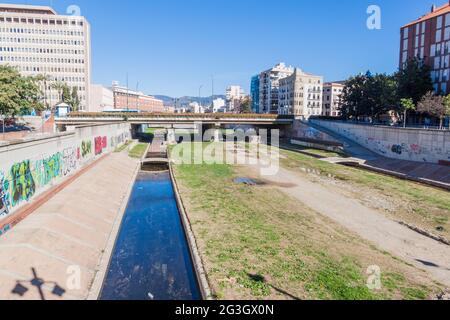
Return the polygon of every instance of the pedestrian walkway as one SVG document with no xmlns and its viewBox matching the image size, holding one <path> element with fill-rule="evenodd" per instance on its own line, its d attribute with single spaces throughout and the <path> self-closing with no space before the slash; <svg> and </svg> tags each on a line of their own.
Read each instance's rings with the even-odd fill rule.
<svg viewBox="0 0 450 320">
<path fill-rule="evenodd" d="M 384 171 L 387 173 L 391 172 L 412 180 L 416 180 L 444 187 L 450 189 L 450 167 L 436 164 L 417 162 L 387 158 L 377 154 L 353 141 L 317 124 L 310 122 L 307 124 L 316 129 L 326 133 L 344 144 L 344 150 L 346 153 L 354 158 L 364 160 L 364 166 L 370 169 Z"/>
<path fill-rule="evenodd" d="M 138 162 L 130 158 L 124 153 L 112 153 L 36 210 L 27 218 L 0 239 L 0 299 L 44 299 L 48 300 L 59 299 L 86 299 L 103 256 L 111 253 L 104 251 L 111 239 L 116 237 L 114 225 L 121 218 L 138 166 Z"/>
</svg>

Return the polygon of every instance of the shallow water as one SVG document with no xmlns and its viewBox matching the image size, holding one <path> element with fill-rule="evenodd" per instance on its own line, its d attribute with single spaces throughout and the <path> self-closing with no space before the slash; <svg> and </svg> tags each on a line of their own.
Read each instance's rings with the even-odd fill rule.
<svg viewBox="0 0 450 320">
<path fill-rule="evenodd" d="M 169 172 L 140 172 L 135 183 L 121 227 L 121 228 L 101 294 L 101 300 L 199 300 L 201 296 L 187 242 L 177 206 Z"/>
</svg>

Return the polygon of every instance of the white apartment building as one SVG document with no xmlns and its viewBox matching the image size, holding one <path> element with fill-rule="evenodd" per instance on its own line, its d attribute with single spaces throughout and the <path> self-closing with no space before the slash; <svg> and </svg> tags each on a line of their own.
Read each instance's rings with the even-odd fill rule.
<svg viewBox="0 0 450 320">
<path fill-rule="evenodd" d="M 308 118 L 315 115 L 322 115 L 322 103 L 323 81 L 323 77 L 310 74 L 296 68 L 292 75 L 279 80 L 279 90 L 278 94 L 279 100 L 278 102 L 279 106 L 278 113 L 286 115 L 294 115 L 298 117 Z"/>
<path fill-rule="evenodd" d="M 43 86 L 44 97 L 43 102 L 53 108 L 61 99 L 59 92 L 51 85 L 56 82 L 65 82 L 70 88 L 77 87 L 80 100 L 80 110 L 89 111 L 91 67 L 90 26 L 85 17 L 58 15 L 51 7 L 24 5 L 0 4 L 0 64 L 14 66 L 22 75 L 27 76 L 43 75 L 48 79 Z"/>
<path fill-rule="evenodd" d="M 90 90 L 90 105 L 89 112 L 101 112 L 115 109 L 114 108 L 114 94 L 112 90 L 103 86 L 104 85 L 100 85 L 92 84 Z"/>
<path fill-rule="evenodd" d="M 228 111 L 234 111 L 238 105 L 239 105 L 241 100 L 245 97 L 245 93 L 243 89 L 240 86 L 236 85 L 232 85 L 227 87 L 226 92 L 226 104 Z"/>
<path fill-rule="evenodd" d="M 341 114 L 340 110 L 339 110 L 342 103 L 341 97 L 343 92 L 344 84 L 339 82 L 331 82 L 323 84 L 323 108 L 322 115 L 325 116 L 339 117 Z"/>
<path fill-rule="evenodd" d="M 263 72 L 259 75 L 259 109 L 260 113 L 271 113 L 275 114 L 278 113 L 279 107 L 278 95 L 279 93 L 279 84 L 281 79 L 291 76 L 294 72 L 294 68 L 290 66 L 288 67 L 283 63 L 279 63 L 279 64 L 270 69 Z"/>
<path fill-rule="evenodd" d="M 189 112 L 197 114 L 201 114 L 205 113 L 205 109 L 197 102 L 191 102 L 193 103 L 189 103 Z"/>
</svg>

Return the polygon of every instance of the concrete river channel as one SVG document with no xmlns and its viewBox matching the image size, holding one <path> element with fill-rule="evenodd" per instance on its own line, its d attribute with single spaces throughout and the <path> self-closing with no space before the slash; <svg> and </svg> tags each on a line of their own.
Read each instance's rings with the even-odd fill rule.
<svg viewBox="0 0 450 320">
<path fill-rule="evenodd" d="M 191 253 L 178 207 L 173 184 L 167 165 L 157 161 L 154 167 L 149 159 L 167 159 L 167 153 L 156 154 L 149 151 L 143 161 L 142 166 L 134 185 L 115 245 L 100 295 L 100 300 L 200 300 L 202 297 Z M 152 142 L 163 144 L 159 140 Z"/>
</svg>

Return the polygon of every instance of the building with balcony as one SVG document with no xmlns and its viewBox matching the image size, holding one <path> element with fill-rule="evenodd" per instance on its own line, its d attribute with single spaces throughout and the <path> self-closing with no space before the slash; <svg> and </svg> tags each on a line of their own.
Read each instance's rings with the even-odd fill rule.
<svg viewBox="0 0 450 320">
<path fill-rule="evenodd" d="M 292 75 L 279 80 L 278 87 L 278 114 L 287 115 L 294 115 L 298 117 L 308 118 L 312 116 L 318 116 L 322 114 L 323 77 L 310 74 L 296 68 Z"/>
<path fill-rule="evenodd" d="M 245 93 L 243 89 L 239 86 L 235 85 L 231 85 L 233 86 L 228 86 L 226 90 L 226 106 L 228 111 L 231 112 L 235 111 L 239 106 L 240 105 L 240 101 L 245 97 Z"/>
<path fill-rule="evenodd" d="M 323 94 L 322 111 L 322 115 L 325 116 L 337 117 L 341 116 L 340 108 L 342 103 L 341 98 L 344 87 L 344 82 L 329 82 L 323 84 Z"/>
<path fill-rule="evenodd" d="M 162 100 L 157 99 L 152 96 L 146 95 L 142 92 L 128 89 L 130 88 L 119 86 L 118 82 L 114 82 L 111 89 L 113 93 L 114 99 L 114 108 L 122 110 L 137 110 L 141 112 L 148 112 L 161 113 L 166 111 Z"/>
<path fill-rule="evenodd" d="M 401 27 L 400 62 L 400 69 L 410 59 L 417 58 L 430 66 L 432 70 L 431 75 L 435 92 L 448 94 L 450 92 L 449 88 L 450 58 L 450 2 L 438 7 L 433 5 L 430 11 L 418 19 Z"/>
<path fill-rule="evenodd" d="M 85 17 L 58 15 L 51 7 L 26 5 L 0 4 L 0 65 L 9 65 L 15 67 L 24 76 L 44 75 L 47 79 L 42 85 L 43 103 L 52 108 L 61 101 L 60 93 L 52 85 L 57 82 L 63 82 L 72 88 L 77 86 L 80 103 L 80 110 L 89 111 L 91 68 L 91 43 L 90 26 Z"/>
</svg>

